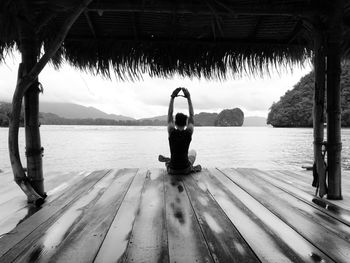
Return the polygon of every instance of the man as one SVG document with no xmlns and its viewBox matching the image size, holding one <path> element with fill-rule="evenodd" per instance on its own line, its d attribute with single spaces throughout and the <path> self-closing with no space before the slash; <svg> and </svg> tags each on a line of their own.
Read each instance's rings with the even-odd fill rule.
<svg viewBox="0 0 350 263">
<path fill-rule="evenodd" d="M 159 155 L 159 161 L 166 163 L 167 170 L 169 174 L 188 174 L 192 172 L 198 172 L 202 170 L 200 165 L 193 166 L 196 158 L 196 152 L 193 150 L 189 150 L 190 143 L 191 141 L 194 128 L 194 114 L 193 107 L 189 91 L 184 88 L 178 88 L 173 91 L 171 96 L 168 113 L 168 127 L 169 143 L 171 155 L 171 158 L 169 158 Z M 175 117 L 175 122 L 174 124 L 173 116 L 174 100 L 182 89 L 184 96 L 188 100 L 189 112 L 189 117 L 182 113 L 177 113 Z"/>
</svg>

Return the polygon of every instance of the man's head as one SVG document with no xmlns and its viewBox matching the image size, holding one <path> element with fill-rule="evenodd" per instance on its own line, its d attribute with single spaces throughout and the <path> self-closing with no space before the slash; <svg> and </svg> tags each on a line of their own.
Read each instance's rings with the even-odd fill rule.
<svg viewBox="0 0 350 263">
<path fill-rule="evenodd" d="M 179 128 L 184 128 L 187 124 L 187 120 L 188 116 L 182 113 L 177 113 L 175 116 L 175 125 Z"/>
</svg>

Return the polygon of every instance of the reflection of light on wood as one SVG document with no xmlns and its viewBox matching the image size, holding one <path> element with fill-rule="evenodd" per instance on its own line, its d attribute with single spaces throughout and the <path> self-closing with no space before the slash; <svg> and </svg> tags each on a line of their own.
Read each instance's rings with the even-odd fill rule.
<svg viewBox="0 0 350 263">
<path fill-rule="evenodd" d="M 210 228 L 217 233 L 219 233 L 223 232 L 222 228 L 218 225 L 215 219 L 209 214 L 205 212 L 204 213 L 203 215 Z"/>
<path fill-rule="evenodd" d="M 138 204 L 143 184 L 143 173 L 138 173 L 134 179 L 131 185 L 127 194 L 124 199 L 124 201 L 120 207 L 116 216 L 113 221 L 105 238 L 105 241 L 101 247 L 97 256 L 94 262 L 107 262 L 116 261 L 121 258 L 127 247 L 134 222 L 137 214 Z M 118 243 L 118 246 L 114 245 Z"/>
<path fill-rule="evenodd" d="M 91 189 L 87 192 L 85 196 L 75 202 L 62 216 L 58 218 L 56 222 L 42 234 L 41 238 L 37 241 L 36 245 L 32 246 L 21 258 L 25 261 L 26 258 L 31 257 L 31 254 L 41 252 L 37 257 L 41 261 L 46 261 L 53 255 L 69 233 L 75 225 L 73 224 L 77 221 L 79 221 L 79 217 L 83 216 L 87 209 L 89 204 L 99 195 L 101 190 L 106 188 L 111 182 L 113 178 L 113 174 L 111 173 L 107 176 L 106 176 Z M 40 248 L 40 251 L 37 250 L 38 244 Z"/>
<path fill-rule="evenodd" d="M 243 255 L 245 255 L 247 253 L 245 249 L 240 243 L 236 242 L 234 242 L 234 245 L 239 252 Z"/>
<path fill-rule="evenodd" d="M 198 196 L 198 200 L 203 206 L 207 206 L 208 204 L 208 200 L 205 198 L 200 196 L 199 198 Z"/>
<path fill-rule="evenodd" d="M 0 229 L 8 227 L 10 222 L 14 225 L 16 216 L 30 217 L 24 220 L 10 233 L 0 236 L 0 262 L 28 261 L 45 262 L 115 262 L 119 260 L 125 262 L 231 262 L 233 258 L 238 262 L 332 262 L 331 258 L 338 262 L 347 262 L 350 248 L 347 238 L 350 234 L 349 209 L 344 201 L 333 202 L 315 197 L 304 172 L 300 174 L 284 170 L 265 171 L 248 168 L 217 168 L 204 171 L 187 176 L 168 176 L 164 169 L 129 169 L 96 171 L 84 177 L 85 173 L 49 177 L 47 183 L 56 195 L 49 196 L 42 209 L 32 214 L 24 208 L 11 210 L 12 206 L 25 205 L 17 200 L 0 204 L 0 209 L 5 212 L 0 214 Z M 349 178 L 344 178 L 344 184 L 347 189 L 350 184 Z"/>
<path fill-rule="evenodd" d="M 67 183 L 62 183 L 62 184 L 55 188 L 47 192 L 48 195 L 52 195 L 56 193 L 61 191 L 69 186 L 69 184 Z"/>
</svg>

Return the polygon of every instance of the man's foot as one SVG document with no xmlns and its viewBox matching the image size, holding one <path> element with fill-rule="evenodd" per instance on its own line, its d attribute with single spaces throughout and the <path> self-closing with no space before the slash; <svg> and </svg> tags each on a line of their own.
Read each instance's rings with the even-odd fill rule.
<svg viewBox="0 0 350 263">
<path fill-rule="evenodd" d="M 195 172 L 201 172 L 202 168 L 201 165 L 195 165 L 197 166 L 193 166 L 192 171 Z"/>
<path fill-rule="evenodd" d="M 170 162 L 170 158 L 166 157 L 162 155 L 159 155 L 158 158 L 159 162 Z"/>
</svg>

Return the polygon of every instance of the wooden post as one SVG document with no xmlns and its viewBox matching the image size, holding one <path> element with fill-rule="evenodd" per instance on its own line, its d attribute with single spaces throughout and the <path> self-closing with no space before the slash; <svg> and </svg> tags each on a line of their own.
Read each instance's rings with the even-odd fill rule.
<svg viewBox="0 0 350 263">
<path fill-rule="evenodd" d="M 23 71 L 23 66 L 21 63 L 18 70 L 18 76 L 16 88 L 13 96 L 12 103 L 12 109 L 10 118 L 8 142 L 9 146 L 9 155 L 14 176 L 16 182 L 27 196 L 29 202 L 35 203 L 37 205 L 41 205 L 45 199 L 37 193 L 33 188 L 27 177 L 24 172 L 20 157 L 18 143 L 18 138 L 20 118 L 21 109 L 23 96 L 24 96 L 25 90 L 26 81 L 22 81 Z"/>
<path fill-rule="evenodd" d="M 327 44 L 327 149 L 328 171 L 328 191 L 327 198 L 337 200 L 342 199 L 341 186 L 341 150 L 342 146 L 341 141 L 341 112 L 340 85 L 341 63 L 341 48 L 342 34 L 343 12 L 343 0 L 332 0 L 332 10 L 330 10 Z"/>
<path fill-rule="evenodd" d="M 319 187 L 319 195 L 321 198 L 327 193 L 326 180 L 326 169 L 322 153 L 322 148 L 324 140 L 324 114 L 325 92 L 325 65 L 326 67 L 324 44 L 325 44 L 323 31 L 319 30 L 318 25 L 315 25 L 314 32 L 314 62 L 315 82 L 314 93 L 313 116 L 313 125 L 314 147 L 314 164 L 316 167 L 316 178 L 317 182 L 313 185 Z"/>
<path fill-rule="evenodd" d="M 46 195 L 44 191 L 42 161 L 42 151 L 39 127 L 39 97 L 38 78 L 36 78 L 35 82 L 27 89 L 24 95 L 24 106 L 25 128 L 26 147 L 27 167 L 27 176 L 32 186 L 37 193 L 42 196 Z M 34 30 L 26 26 L 26 30 L 22 30 L 21 47 L 22 61 L 24 69 L 24 74 L 29 73 L 36 63 L 39 55 L 39 48 L 35 38 Z"/>
<path fill-rule="evenodd" d="M 65 20 L 61 28 L 57 33 L 55 39 L 45 53 L 38 62 L 33 63 L 30 68 L 21 62 L 18 73 L 18 78 L 12 102 L 12 111 L 10 120 L 8 141 L 9 149 L 9 154 L 14 177 L 16 182 L 27 196 L 29 201 L 39 205 L 43 202 L 45 195 L 40 195 L 37 191 L 44 191 L 41 187 L 42 181 L 36 182 L 36 178 L 40 178 L 40 173 L 38 173 L 36 168 L 42 166 L 41 162 L 36 157 L 29 161 L 31 166 L 34 167 L 33 172 L 34 184 L 36 189 L 33 188 L 32 183 L 25 174 L 23 168 L 20 158 L 19 152 L 18 141 L 19 123 L 22 100 L 26 93 L 26 104 L 28 108 L 26 115 L 26 122 L 29 126 L 27 136 L 29 137 L 33 135 L 35 139 L 28 138 L 27 141 L 31 141 L 28 145 L 33 146 L 34 152 L 40 148 L 40 156 L 41 152 L 40 140 L 38 128 L 38 102 L 37 91 L 34 91 L 34 85 L 36 85 L 38 76 L 47 63 L 57 51 L 61 45 L 73 24 L 81 14 L 93 0 L 82 0 L 73 11 Z M 20 42 L 22 40 L 26 41 L 25 25 L 22 24 L 29 21 L 19 21 L 24 17 L 18 16 L 17 24 Z M 22 59 L 27 60 L 33 60 L 31 51 L 29 55 L 23 53 L 21 48 L 22 55 Z M 34 108 L 30 105 L 34 102 Z M 33 89 L 32 93 L 27 91 Z M 27 55 L 31 57 L 26 58 Z"/>
</svg>

